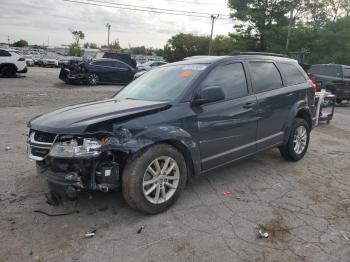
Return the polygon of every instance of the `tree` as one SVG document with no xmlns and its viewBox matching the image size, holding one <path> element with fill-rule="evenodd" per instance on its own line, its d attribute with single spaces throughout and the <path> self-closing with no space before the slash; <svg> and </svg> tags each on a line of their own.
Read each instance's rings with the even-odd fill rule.
<svg viewBox="0 0 350 262">
<path fill-rule="evenodd" d="M 83 55 L 83 51 L 80 47 L 79 42 L 85 38 L 85 34 L 81 31 L 75 30 L 76 31 L 71 31 L 72 35 L 73 35 L 74 43 L 72 43 L 69 47 L 69 52 L 70 56 L 76 56 L 80 57 Z"/>
<path fill-rule="evenodd" d="M 234 12 L 230 14 L 232 18 L 237 20 L 241 23 L 236 26 L 237 32 L 245 34 L 245 38 L 249 37 L 258 41 L 256 47 L 257 51 L 266 51 L 269 45 L 268 40 L 274 28 L 275 31 L 277 27 L 282 27 L 287 25 L 288 21 L 285 15 L 288 13 L 288 2 L 285 0 L 263 0 L 265 1 L 257 0 L 228 0 L 228 5 Z"/>
<path fill-rule="evenodd" d="M 78 30 L 80 31 L 76 30 L 71 32 L 73 35 L 74 40 L 76 45 L 79 46 L 79 43 L 81 39 L 82 41 L 85 37 L 85 34 L 80 30 Z"/>
<path fill-rule="evenodd" d="M 197 36 L 190 34 L 185 34 L 181 33 L 174 36 L 168 40 L 164 48 L 164 57 L 170 62 L 177 61 L 181 60 L 186 57 L 198 55 L 207 55 L 210 40 L 208 36 Z"/>
<path fill-rule="evenodd" d="M 118 39 L 117 39 L 113 41 L 112 41 L 109 46 L 105 45 L 102 45 L 102 48 L 107 48 L 119 50 L 121 49 L 121 47 Z"/>
<path fill-rule="evenodd" d="M 20 40 L 16 42 L 12 45 L 15 47 L 27 47 L 28 46 L 28 42 L 25 40 Z"/>
<path fill-rule="evenodd" d="M 84 48 L 98 49 L 99 48 L 97 44 L 95 43 L 84 43 L 83 47 L 84 45 Z"/>
</svg>

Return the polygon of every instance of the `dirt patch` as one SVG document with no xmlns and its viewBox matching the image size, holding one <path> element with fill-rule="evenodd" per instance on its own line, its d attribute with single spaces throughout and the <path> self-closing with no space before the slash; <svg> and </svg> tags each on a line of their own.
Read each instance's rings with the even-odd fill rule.
<svg viewBox="0 0 350 262">
<path fill-rule="evenodd" d="M 348 140 L 350 139 L 350 131 L 344 129 L 331 125 L 325 125 L 327 126 L 321 125 L 323 126 L 318 126 L 316 130 L 314 131 L 319 132 L 320 132 L 324 134 L 330 135 L 339 139 L 343 139 Z"/>
</svg>

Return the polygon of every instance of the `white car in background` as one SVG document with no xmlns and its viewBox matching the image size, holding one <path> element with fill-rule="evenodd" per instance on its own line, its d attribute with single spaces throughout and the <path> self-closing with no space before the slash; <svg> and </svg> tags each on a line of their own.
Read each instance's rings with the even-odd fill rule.
<svg viewBox="0 0 350 262">
<path fill-rule="evenodd" d="M 155 67 L 161 66 L 167 64 L 167 62 L 161 61 L 149 61 L 147 62 L 146 62 L 142 64 L 137 67 L 139 71 L 148 71 Z"/>
<path fill-rule="evenodd" d="M 42 66 L 45 67 L 59 67 L 59 61 L 57 59 L 51 58 L 44 58 L 40 61 L 42 62 Z"/>
<path fill-rule="evenodd" d="M 26 59 L 15 50 L 11 49 L 0 49 L 0 74 L 3 76 L 8 77 L 12 77 L 16 76 L 16 73 L 25 73 L 27 72 L 27 68 Z"/>
</svg>

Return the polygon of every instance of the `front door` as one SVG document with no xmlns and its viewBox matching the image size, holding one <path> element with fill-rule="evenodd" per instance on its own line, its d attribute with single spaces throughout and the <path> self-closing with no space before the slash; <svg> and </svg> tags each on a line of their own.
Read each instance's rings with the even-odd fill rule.
<svg viewBox="0 0 350 262">
<path fill-rule="evenodd" d="M 205 104 L 193 109 L 197 114 L 198 135 L 200 145 L 201 161 L 202 171 L 207 170 L 233 161 L 247 155 L 252 154 L 256 151 L 256 143 L 255 145 L 257 126 L 257 100 L 255 96 L 249 93 L 244 67 L 242 63 L 237 62 L 235 63 L 227 63 L 219 65 L 212 70 L 200 85 L 201 89 L 211 86 L 219 86 L 223 89 L 225 96 L 225 100 L 213 103 Z"/>
</svg>

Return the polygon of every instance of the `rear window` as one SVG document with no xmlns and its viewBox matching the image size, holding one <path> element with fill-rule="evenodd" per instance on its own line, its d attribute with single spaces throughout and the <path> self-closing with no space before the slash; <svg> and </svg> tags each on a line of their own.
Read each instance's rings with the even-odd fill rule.
<svg viewBox="0 0 350 262">
<path fill-rule="evenodd" d="M 332 65 L 317 65 L 311 67 L 308 72 L 310 74 L 317 74 L 327 76 L 336 77 L 340 77 L 341 75 L 341 68 L 340 66 Z"/>
<path fill-rule="evenodd" d="M 255 93 L 257 93 L 264 92 L 282 87 L 282 79 L 280 74 L 278 70 L 274 64 L 270 62 L 250 62 L 250 66 L 253 79 Z"/>
<path fill-rule="evenodd" d="M 279 63 L 278 65 L 288 84 L 289 85 L 295 85 L 303 83 L 307 82 L 306 81 L 306 79 L 302 73 L 296 66 L 291 64 Z"/>
</svg>

